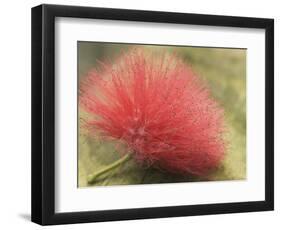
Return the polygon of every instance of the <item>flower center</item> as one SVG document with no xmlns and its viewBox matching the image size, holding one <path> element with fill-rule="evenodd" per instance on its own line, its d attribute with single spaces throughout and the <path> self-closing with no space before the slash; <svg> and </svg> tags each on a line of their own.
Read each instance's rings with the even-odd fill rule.
<svg viewBox="0 0 281 230">
<path fill-rule="evenodd" d="M 131 128 L 128 129 L 128 133 L 132 143 L 136 145 L 140 145 L 143 144 L 145 137 L 146 134 L 145 129 L 142 125 L 141 127 Z"/>
</svg>

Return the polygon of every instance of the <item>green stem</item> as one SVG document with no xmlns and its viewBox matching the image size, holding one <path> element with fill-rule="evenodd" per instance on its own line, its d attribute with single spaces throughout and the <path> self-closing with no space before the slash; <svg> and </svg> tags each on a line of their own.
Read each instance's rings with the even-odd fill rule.
<svg viewBox="0 0 281 230">
<path fill-rule="evenodd" d="M 131 158 L 131 154 L 127 154 L 123 156 L 123 157 L 111 164 L 97 172 L 93 174 L 88 175 L 88 184 L 90 184 L 94 183 L 95 180 L 100 176 L 116 168 L 127 161 Z"/>
</svg>

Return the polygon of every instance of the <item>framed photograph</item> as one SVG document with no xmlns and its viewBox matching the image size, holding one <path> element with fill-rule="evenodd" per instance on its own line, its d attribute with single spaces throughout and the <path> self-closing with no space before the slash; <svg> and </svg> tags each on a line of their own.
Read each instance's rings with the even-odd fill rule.
<svg viewBox="0 0 281 230">
<path fill-rule="evenodd" d="M 49 5 L 40 5 L 32 9 L 32 221 L 42 225 L 185 216 L 273 210 L 274 202 L 274 24 L 273 19 L 146 11 L 85 7 Z"/>
</svg>

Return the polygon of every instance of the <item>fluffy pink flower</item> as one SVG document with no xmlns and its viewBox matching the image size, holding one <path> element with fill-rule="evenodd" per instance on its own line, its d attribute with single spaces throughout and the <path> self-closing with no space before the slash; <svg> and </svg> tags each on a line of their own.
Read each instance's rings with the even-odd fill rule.
<svg viewBox="0 0 281 230">
<path fill-rule="evenodd" d="M 131 153 L 138 162 L 151 165 L 173 173 L 184 174 L 205 175 L 218 166 L 224 156 L 224 142 L 222 138 L 223 124 L 223 111 L 211 97 L 206 87 L 185 63 L 172 54 L 153 55 L 142 50 L 133 50 L 123 55 L 113 64 L 108 66 L 103 64 L 100 71 L 96 70 L 91 71 L 80 83 L 80 104 L 88 113 L 92 115 L 86 126 L 91 133 L 101 132 L 103 136 L 112 138 L 126 144 Z"/>
</svg>

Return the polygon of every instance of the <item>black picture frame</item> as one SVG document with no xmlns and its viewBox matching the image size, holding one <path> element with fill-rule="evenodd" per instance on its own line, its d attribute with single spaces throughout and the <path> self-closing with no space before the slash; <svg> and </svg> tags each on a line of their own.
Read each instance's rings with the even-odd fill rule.
<svg viewBox="0 0 281 230">
<path fill-rule="evenodd" d="M 155 218 L 215 214 L 260 211 L 274 210 L 274 204 L 274 19 L 269 19 L 193 14 L 116 9 L 52 5 L 42 5 L 32 8 L 32 210 L 32 221 L 42 225 L 65 224 L 91 222 L 123 220 L 149 218 Z M 265 200 L 234 203 L 226 203 L 180 206 L 148 208 L 129 209 L 62 213 L 55 213 L 55 62 L 55 38 L 55 17 L 87 18 L 92 19 L 119 20 L 145 22 L 202 25 L 265 29 L 266 36 L 265 41 L 265 78 L 266 102 L 265 153 Z"/>
</svg>

